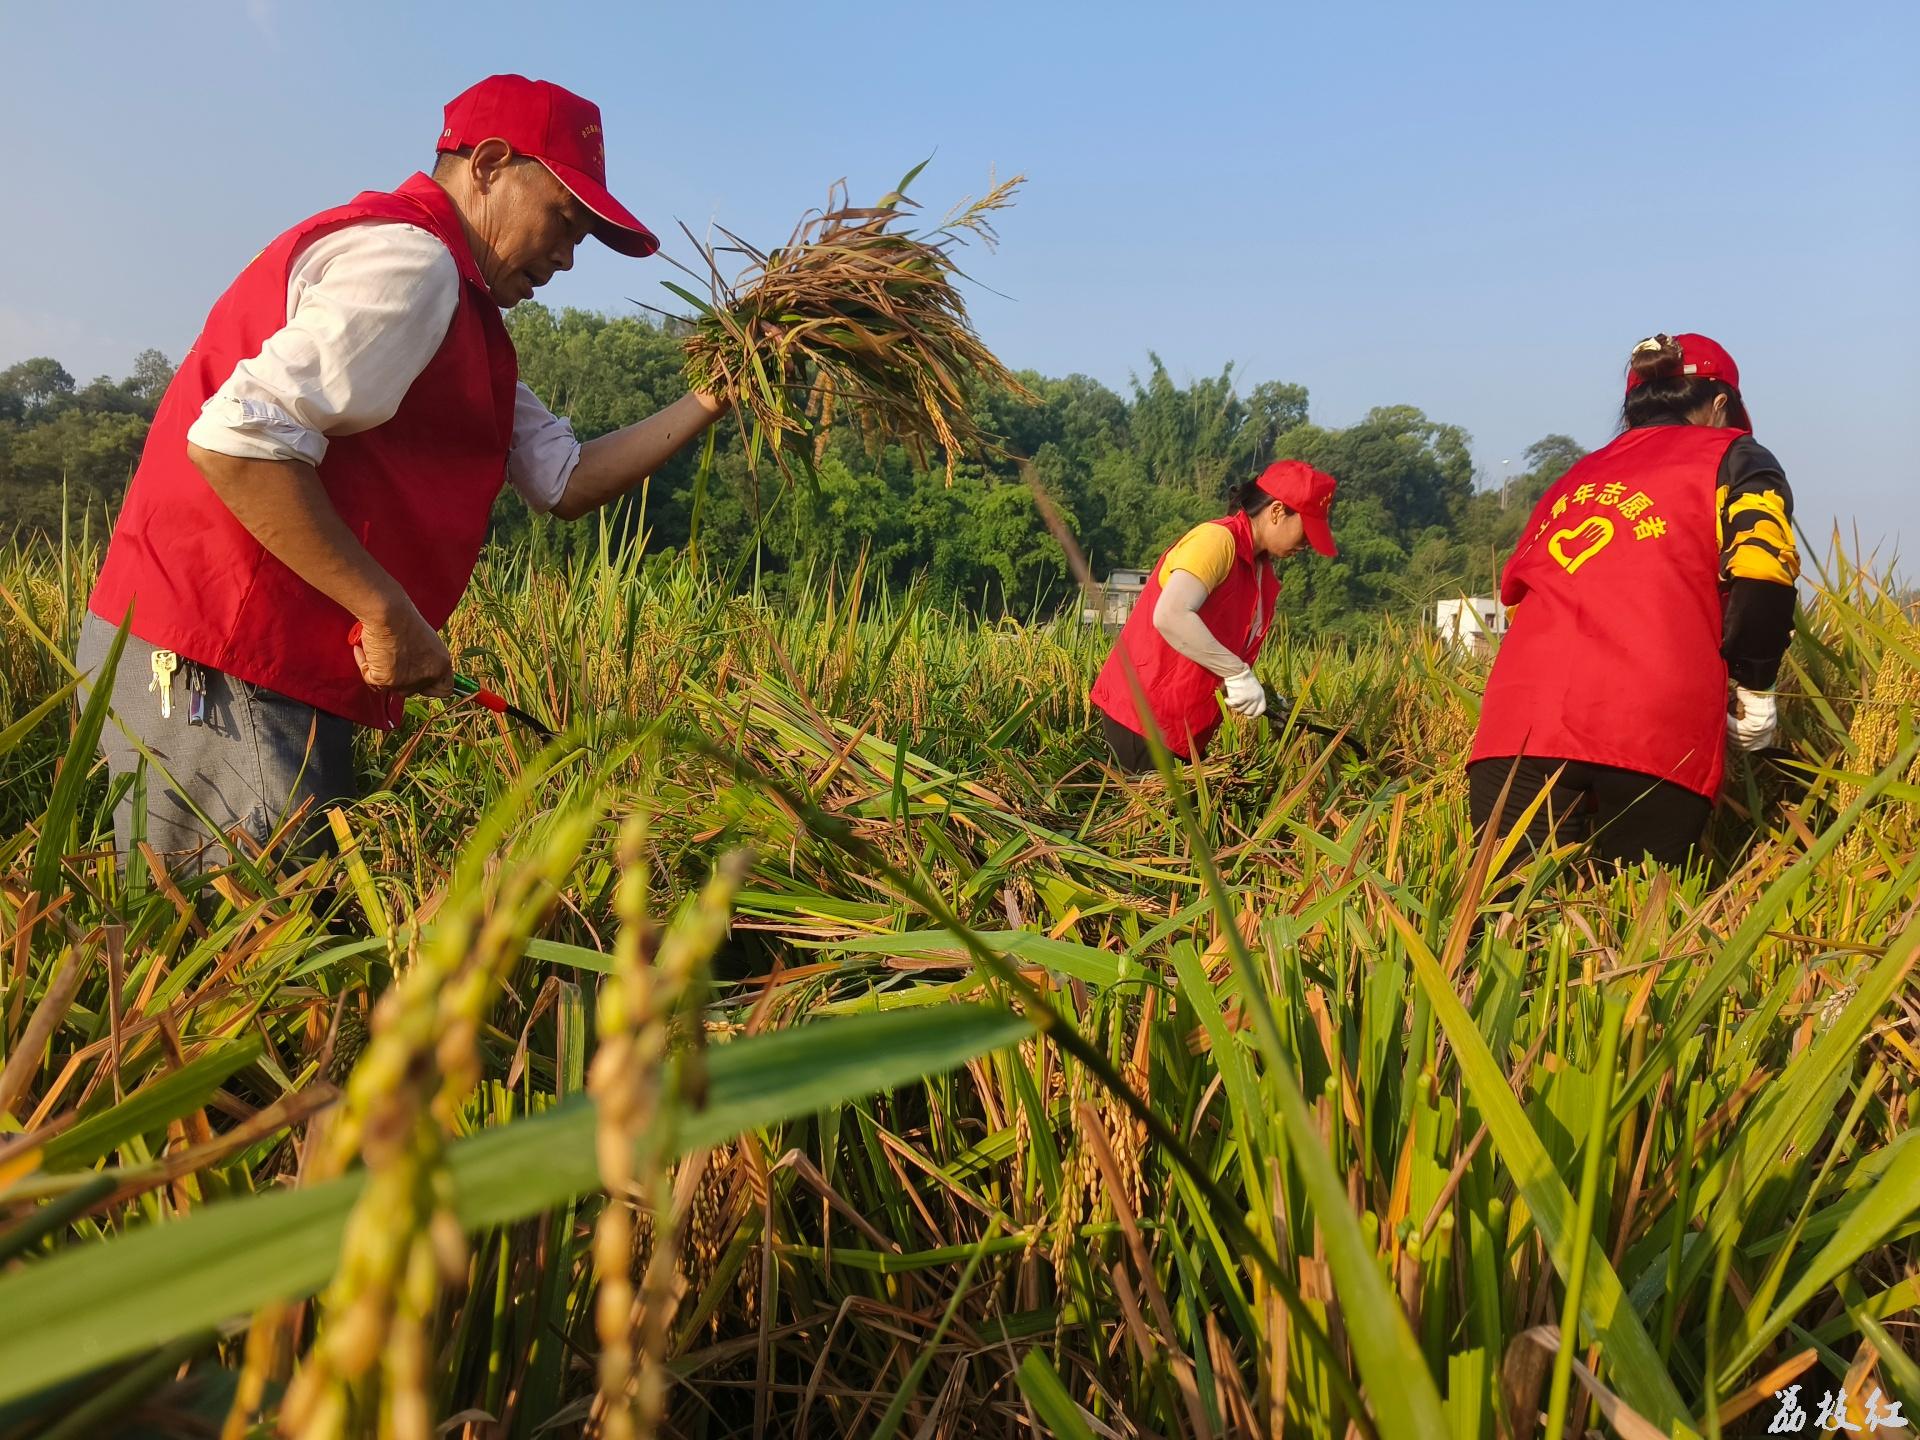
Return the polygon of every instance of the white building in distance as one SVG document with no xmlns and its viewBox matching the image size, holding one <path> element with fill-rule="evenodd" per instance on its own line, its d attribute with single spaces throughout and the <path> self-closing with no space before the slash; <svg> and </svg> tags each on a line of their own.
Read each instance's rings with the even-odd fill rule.
<svg viewBox="0 0 1920 1440">
<path fill-rule="evenodd" d="M 1444 640 L 1456 648 L 1475 654 L 1487 654 L 1508 628 L 1506 610 L 1494 596 L 1472 596 L 1438 601 L 1433 608 L 1433 624 Z"/>
<path fill-rule="evenodd" d="M 1098 623 L 1109 629 L 1117 629 L 1124 626 L 1144 591 L 1148 577 L 1147 570 L 1115 569 L 1096 590 L 1083 596 L 1082 622 L 1090 624 Z"/>
</svg>

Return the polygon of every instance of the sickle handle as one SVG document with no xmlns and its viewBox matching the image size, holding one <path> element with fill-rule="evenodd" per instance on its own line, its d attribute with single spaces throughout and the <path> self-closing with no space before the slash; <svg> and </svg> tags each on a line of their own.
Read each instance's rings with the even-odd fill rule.
<svg viewBox="0 0 1920 1440">
<path fill-rule="evenodd" d="M 498 714 L 506 714 L 507 702 L 503 697 L 483 687 L 463 676 L 455 674 L 456 692 L 469 694 L 482 706 Z M 363 635 L 363 624 L 357 621 L 351 627 L 347 637 L 349 645 L 359 645 Z"/>
</svg>

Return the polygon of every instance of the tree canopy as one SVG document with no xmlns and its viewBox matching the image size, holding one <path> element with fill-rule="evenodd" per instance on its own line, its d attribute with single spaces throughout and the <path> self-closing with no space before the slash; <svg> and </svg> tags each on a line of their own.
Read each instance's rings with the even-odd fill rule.
<svg viewBox="0 0 1920 1440">
<path fill-rule="evenodd" d="M 810 479 L 789 485 L 771 465 L 750 474 L 737 426 L 723 420 L 709 467 L 695 445 L 615 511 L 620 535 L 662 550 L 695 547 L 711 563 L 741 566 L 773 589 L 866 558 L 869 576 L 896 588 L 921 580 L 934 599 L 989 615 L 1047 613 L 1073 600 L 1073 579 L 1041 517 L 1023 464 L 1056 504 L 1097 574 L 1149 563 L 1191 525 L 1224 512 L 1227 491 L 1277 458 L 1301 458 L 1340 479 L 1333 521 L 1341 555 L 1289 567 L 1283 605 L 1298 624 L 1353 631 L 1385 609 L 1412 610 L 1452 593 L 1489 590 L 1535 499 L 1584 452 L 1566 435 L 1549 435 L 1527 450 L 1526 470 L 1493 489 L 1476 489 L 1467 432 L 1406 405 L 1383 404 L 1343 429 L 1313 422 L 1305 386 L 1264 380 L 1243 391 L 1233 368 L 1182 384 L 1152 351 L 1124 395 L 1084 375 L 1019 377 L 1038 399 L 1031 406 L 998 389 L 976 395 L 974 406 L 986 430 L 1001 437 L 1003 453 L 962 464 L 950 485 L 938 456 L 922 464 L 895 446 L 868 453 L 849 426 L 832 431 Z M 62 505 L 103 518 L 123 493 L 173 365 L 149 349 L 121 381 L 102 375 L 83 387 L 52 357 L 34 357 L 0 371 L 0 521 L 16 531 L 58 531 Z M 524 304 L 508 315 L 524 381 L 587 440 L 643 418 L 683 393 L 679 344 L 670 322 Z M 534 517 L 509 491 L 495 508 L 495 543 L 588 544 L 591 531 Z"/>
</svg>

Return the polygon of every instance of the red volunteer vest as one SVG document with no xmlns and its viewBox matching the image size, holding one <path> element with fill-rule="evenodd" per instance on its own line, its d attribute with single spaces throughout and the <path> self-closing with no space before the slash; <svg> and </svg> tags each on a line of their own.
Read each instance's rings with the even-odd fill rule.
<svg viewBox="0 0 1920 1440">
<path fill-rule="evenodd" d="M 1575 465 L 1542 499 L 1502 577 L 1501 600 L 1517 607 L 1487 683 L 1472 760 L 1525 755 L 1609 765 L 1657 776 L 1712 799 L 1718 795 L 1724 760 L 1727 671 L 1723 658 L 1717 485 L 1722 457 L 1742 431 L 1679 424 L 1633 429 Z"/>
<path fill-rule="evenodd" d="M 155 646 L 367 726 L 392 728 L 401 703 L 364 685 L 347 639 L 354 617 L 299 578 L 255 541 L 214 493 L 187 455 L 186 434 L 208 398 L 286 322 L 288 271 L 302 244 L 334 228 L 375 217 L 401 220 L 432 232 L 448 246 L 464 281 L 446 337 L 389 421 L 363 433 L 332 437 L 317 473 L 334 508 L 376 561 L 400 584 L 432 627 L 443 627 L 463 593 L 484 540 L 492 504 L 504 481 L 517 379 L 516 354 L 467 244 L 453 203 L 430 177 L 417 173 L 392 193 L 370 191 L 292 227 L 259 254 L 220 297 L 162 399 L 115 528 L 88 608 L 116 625 L 132 605 L 131 633 Z"/>
<path fill-rule="evenodd" d="M 1142 595 L 1131 613 L 1091 692 L 1092 703 L 1115 721 L 1138 734 L 1147 733 L 1136 708 L 1122 657 L 1130 658 L 1146 696 L 1154 724 L 1171 751 L 1187 759 L 1203 754 L 1222 717 L 1215 696 L 1221 682 L 1212 672 L 1176 651 L 1155 629 L 1152 616 L 1162 588 L 1160 576 L 1164 553 L 1154 566 Z M 1221 644 L 1251 665 L 1269 632 L 1280 585 L 1271 565 L 1255 556 L 1249 519 L 1243 511 L 1210 523 L 1223 526 L 1235 537 L 1235 565 L 1202 606 L 1198 615 Z"/>
</svg>

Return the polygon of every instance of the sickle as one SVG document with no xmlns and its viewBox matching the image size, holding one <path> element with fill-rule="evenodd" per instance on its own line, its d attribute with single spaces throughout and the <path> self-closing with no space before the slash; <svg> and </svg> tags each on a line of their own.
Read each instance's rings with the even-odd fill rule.
<svg viewBox="0 0 1920 1440">
<path fill-rule="evenodd" d="M 532 731 L 543 740 L 550 741 L 556 737 L 554 730 L 524 710 L 506 701 L 504 697 L 482 686 L 472 678 L 456 673 L 453 678 L 455 695 L 471 698 L 483 707 L 511 719 Z M 356 621 L 348 633 L 349 646 L 357 646 L 362 639 L 363 625 Z"/>
</svg>

